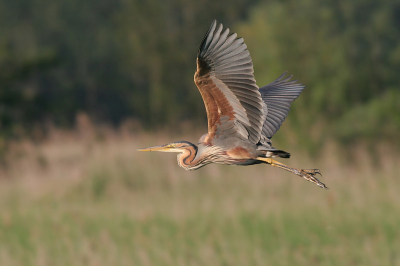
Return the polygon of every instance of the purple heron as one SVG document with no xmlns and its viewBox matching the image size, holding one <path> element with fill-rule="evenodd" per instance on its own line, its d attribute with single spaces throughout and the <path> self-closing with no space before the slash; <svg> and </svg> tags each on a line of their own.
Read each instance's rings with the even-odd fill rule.
<svg viewBox="0 0 400 266">
<path fill-rule="evenodd" d="M 291 104 L 299 95 L 305 87 L 290 76 L 286 77 L 286 72 L 274 81 L 268 85 L 258 88 L 253 73 L 253 63 L 246 45 L 242 38 L 237 38 L 237 33 L 229 34 L 229 28 L 224 29 L 221 23 L 217 26 L 215 19 L 200 45 L 197 56 L 197 69 L 194 76 L 194 81 L 198 88 L 205 104 L 208 121 L 208 132 L 200 138 L 198 145 L 185 141 L 180 141 L 164 145 L 144 148 L 138 151 L 178 152 L 178 165 L 187 170 L 194 170 L 211 163 L 215 163 L 231 165 L 250 165 L 264 163 L 289 171 L 323 188 L 328 188 L 315 177 L 321 172 L 317 169 L 298 169 L 290 167 L 275 160 L 276 157 L 289 158 L 290 154 L 284 151 L 276 149 L 271 146 L 271 138 L 278 130 L 288 114 Z"/>
</svg>

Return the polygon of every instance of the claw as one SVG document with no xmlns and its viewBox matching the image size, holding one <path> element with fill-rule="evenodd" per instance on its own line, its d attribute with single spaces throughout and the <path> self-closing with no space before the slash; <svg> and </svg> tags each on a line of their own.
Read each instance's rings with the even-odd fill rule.
<svg viewBox="0 0 400 266">
<path fill-rule="evenodd" d="M 328 189 L 325 184 L 319 181 L 315 176 L 317 174 L 321 175 L 322 176 L 321 172 L 317 169 L 301 169 L 301 176 L 305 179 L 321 187 L 321 188 Z"/>
</svg>

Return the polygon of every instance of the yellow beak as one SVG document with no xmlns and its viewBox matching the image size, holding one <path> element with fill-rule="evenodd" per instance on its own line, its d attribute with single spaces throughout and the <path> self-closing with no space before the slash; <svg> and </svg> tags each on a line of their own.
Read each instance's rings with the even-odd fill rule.
<svg viewBox="0 0 400 266">
<path fill-rule="evenodd" d="M 143 148 L 141 149 L 137 149 L 137 151 L 164 151 L 168 149 L 169 148 L 163 145 L 161 146 L 156 146 Z"/>
<path fill-rule="evenodd" d="M 137 149 L 137 151 L 151 151 L 168 152 L 182 152 L 182 150 L 178 149 L 176 149 L 174 144 L 168 144 L 166 145 L 165 145 L 149 147 L 141 149 Z"/>
</svg>

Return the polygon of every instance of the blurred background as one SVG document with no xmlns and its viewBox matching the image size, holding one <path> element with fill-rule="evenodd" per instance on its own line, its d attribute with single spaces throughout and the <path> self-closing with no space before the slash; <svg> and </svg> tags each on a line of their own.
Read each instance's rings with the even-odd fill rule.
<svg viewBox="0 0 400 266">
<path fill-rule="evenodd" d="M 400 265 L 400 137 L 400 0 L 311 1 L 243 0 L 222 1 L 218 0 L 86 0 L 26 0 L 14 1 L 0 0 L 0 265 Z M 294 103 L 287 119 L 273 140 L 274 147 L 290 151 L 292 158 L 284 163 L 301 168 L 319 168 L 325 176 L 320 179 L 332 189 L 325 191 L 295 176 L 265 165 L 238 167 L 211 165 L 194 172 L 187 172 L 177 166 L 175 154 L 137 154 L 136 148 L 182 140 L 194 142 L 207 130 L 206 115 L 202 99 L 193 81 L 197 48 L 214 18 L 244 38 L 253 59 L 256 80 L 259 86 L 267 85 L 287 70 L 307 88 Z"/>
</svg>

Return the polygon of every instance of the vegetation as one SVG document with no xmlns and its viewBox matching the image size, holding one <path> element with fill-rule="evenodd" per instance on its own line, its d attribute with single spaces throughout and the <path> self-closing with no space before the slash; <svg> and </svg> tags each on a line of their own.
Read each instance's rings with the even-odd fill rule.
<svg viewBox="0 0 400 266">
<path fill-rule="evenodd" d="M 307 89 L 296 103 L 289 117 L 290 125 L 281 136 L 286 140 L 289 129 L 298 131 L 299 141 L 319 147 L 329 138 L 352 143 L 357 139 L 373 142 L 379 137 L 398 144 L 397 133 L 400 129 L 399 83 L 400 57 L 400 2 L 392 0 L 342 1 L 285 1 L 233 0 L 227 5 L 225 1 L 140 0 L 122 1 L 99 0 L 95 1 L 35 0 L 8 1 L 0 0 L 0 120 L 1 133 L 4 137 L 35 132 L 34 128 L 46 131 L 49 124 L 70 129 L 78 112 L 85 112 L 99 124 L 105 123 L 117 125 L 129 118 L 134 118 L 149 129 L 167 125 L 175 126 L 184 121 L 205 122 L 204 106 L 193 82 L 197 47 L 214 17 L 245 38 L 254 60 L 256 77 L 260 86 L 270 82 L 286 70 L 307 85 Z"/>
<path fill-rule="evenodd" d="M 294 128 L 300 133 L 301 139 L 318 144 L 324 143 L 327 139 L 332 138 L 347 143 L 362 140 L 374 143 L 379 137 L 395 143 L 400 129 L 399 116 L 400 112 L 400 78 L 398 74 L 400 70 L 400 44 L 400 1 L 362 1 L 282 1 L 274 3 L 269 2 L 261 4 L 252 10 L 250 19 L 239 27 L 240 31 L 245 38 L 253 57 L 257 80 L 262 84 L 268 83 L 272 78 L 277 76 L 286 69 L 307 86 L 307 90 L 303 93 L 294 106 L 295 112 L 290 113 Z"/>
<path fill-rule="evenodd" d="M 99 140 L 90 135 L 65 135 L 57 133 L 45 143 L 36 146 L 28 142 L 15 146 L 9 155 L 12 162 L 0 181 L 0 264 L 10 266 L 25 265 L 221 265 L 396 265 L 400 263 L 399 249 L 400 197 L 398 192 L 400 188 L 398 157 L 386 150 L 380 151 L 382 168 L 374 169 L 371 165 L 371 158 L 361 153 L 356 163 L 349 165 L 337 160 L 333 148 L 326 151 L 321 160 L 310 162 L 303 152 L 294 152 L 290 165 L 311 168 L 318 166 L 324 174 L 323 179 L 331 190 L 324 190 L 296 176 L 266 165 L 248 167 L 211 165 L 196 171 L 185 171 L 177 166 L 174 154 L 137 153 L 136 148 L 157 143 L 165 143 L 171 139 L 161 135 L 155 136 L 112 134 L 105 135 Z M 182 135 L 173 139 L 185 139 Z"/>
</svg>

